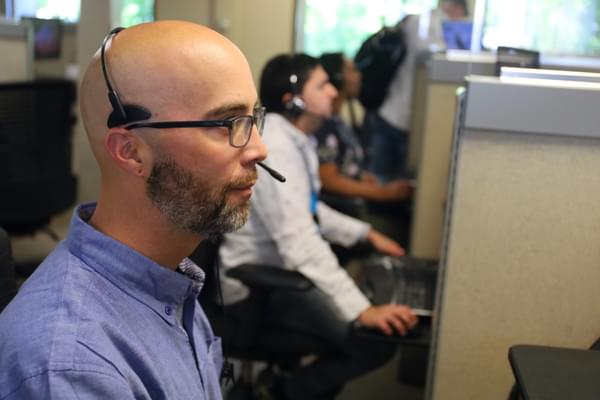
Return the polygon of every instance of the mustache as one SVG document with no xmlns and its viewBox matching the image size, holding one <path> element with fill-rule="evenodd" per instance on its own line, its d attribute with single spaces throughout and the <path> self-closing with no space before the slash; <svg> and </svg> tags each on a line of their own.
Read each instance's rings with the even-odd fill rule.
<svg viewBox="0 0 600 400">
<path fill-rule="evenodd" d="M 233 189 L 242 187 L 246 187 L 256 182 L 258 178 L 258 174 L 255 166 L 249 173 L 241 177 L 239 177 L 233 180 L 227 185 L 227 189 Z"/>
</svg>

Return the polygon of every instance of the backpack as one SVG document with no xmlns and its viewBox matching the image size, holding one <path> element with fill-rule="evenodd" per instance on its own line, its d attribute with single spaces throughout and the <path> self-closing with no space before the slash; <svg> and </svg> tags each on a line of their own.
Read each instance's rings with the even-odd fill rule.
<svg viewBox="0 0 600 400">
<path fill-rule="evenodd" d="M 394 27 L 384 27 L 380 30 L 367 38 L 360 48 L 355 57 L 355 63 L 357 68 L 362 74 L 362 84 L 361 91 L 358 98 L 364 108 L 369 111 L 375 111 L 382 105 L 387 93 L 388 87 L 398 68 L 403 61 L 406 55 L 406 45 L 405 34 L 401 22 Z"/>
</svg>

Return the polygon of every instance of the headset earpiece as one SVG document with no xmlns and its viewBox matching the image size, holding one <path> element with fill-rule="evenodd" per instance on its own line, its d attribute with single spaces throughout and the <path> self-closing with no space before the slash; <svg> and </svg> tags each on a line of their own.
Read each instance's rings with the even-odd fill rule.
<svg viewBox="0 0 600 400">
<path fill-rule="evenodd" d="M 151 119 L 151 113 L 145 108 L 141 106 L 130 104 L 123 104 L 120 99 L 117 93 L 113 88 L 108 77 L 108 72 L 106 58 L 105 56 L 106 46 L 111 36 L 115 35 L 125 29 L 121 27 L 118 27 L 111 30 L 106 36 L 103 41 L 101 49 L 101 61 L 102 71 L 108 91 L 108 98 L 113 110 L 110 112 L 107 122 L 107 126 L 111 128 L 133 122 Z"/>
<path fill-rule="evenodd" d="M 298 87 L 297 88 L 298 76 L 294 73 L 292 73 L 289 78 L 289 81 L 292 94 L 292 98 L 287 102 L 285 103 L 285 107 L 286 111 L 296 117 L 300 115 L 306 111 L 306 106 L 299 94 Z"/>
<path fill-rule="evenodd" d="M 298 95 L 294 95 L 291 100 L 286 103 L 285 105 L 286 111 L 296 116 L 300 115 L 305 111 L 306 107 L 304 101 Z"/>
</svg>

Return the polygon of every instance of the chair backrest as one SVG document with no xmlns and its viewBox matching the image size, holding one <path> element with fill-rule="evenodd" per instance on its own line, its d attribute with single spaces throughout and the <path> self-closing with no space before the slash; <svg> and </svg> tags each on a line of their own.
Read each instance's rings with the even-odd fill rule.
<svg viewBox="0 0 600 400">
<path fill-rule="evenodd" d="M 47 224 L 51 217 L 67 209 L 74 204 L 76 196 L 76 179 L 72 173 L 72 133 L 75 120 L 72 110 L 76 91 L 74 82 L 67 80 L 46 80 L 0 84 L 0 223 L 7 231 L 17 233 L 29 233 Z"/>
<path fill-rule="evenodd" d="M 4 230 L 0 226 L 0 313 L 4 308 L 13 298 L 17 291 L 17 286 L 14 262 L 12 256 L 10 239 Z"/>
<path fill-rule="evenodd" d="M 240 280 L 250 288 L 249 296 L 235 312 L 230 308 L 225 312 L 219 298 L 219 280 L 217 279 L 218 267 L 216 263 L 221 240 L 205 240 L 195 250 L 189 258 L 205 271 L 205 282 L 199 300 L 210 321 L 215 334 L 222 338 L 224 354 L 234 358 L 252 361 L 261 361 L 282 366 L 295 365 L 303 355 L 327 353 L 332 348 L 321 340 L 291 329 L 275 327 L 264 323 L 266 303 L 271 290 L 275 288 L 285 288 L 289 290 L 308 290 L 306 278 L 298 279 L 295 272 L 277 268 L 262 266 L 241 266 L 230 271 L 229 276 Z"/>
</svg>

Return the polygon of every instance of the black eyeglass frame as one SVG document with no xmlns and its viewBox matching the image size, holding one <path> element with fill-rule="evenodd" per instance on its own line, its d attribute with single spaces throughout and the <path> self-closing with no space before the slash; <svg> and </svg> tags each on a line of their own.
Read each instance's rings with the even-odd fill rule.
<svg viewBox="0 0 600 400">
<path fill-rule="evenodd" d="M 130 130 L 140 128 L 168 129 L 175 128 L 200 128 L 223 127 L 228 128 L 228 135 L 229 143 L 232 147 L 239 148 L 245 147 L 248 143 L 252 134 L 252 127 L 256 125 L 259 135 L 262 136 L 265 116 L 265 107 L 258 107 L 253 110 L 253 115 L 243 115 L 221 120 L 206 120 L 184 121 L 163 121 L 133 122 L 123 126 L 124 129 Z M 243 144 L 235 144 L 233 140 L 233 128 L 235 123 L 240 120 L 251 120 L 250 128 L 246 134 L 245 139 Z"/>
</svg>

